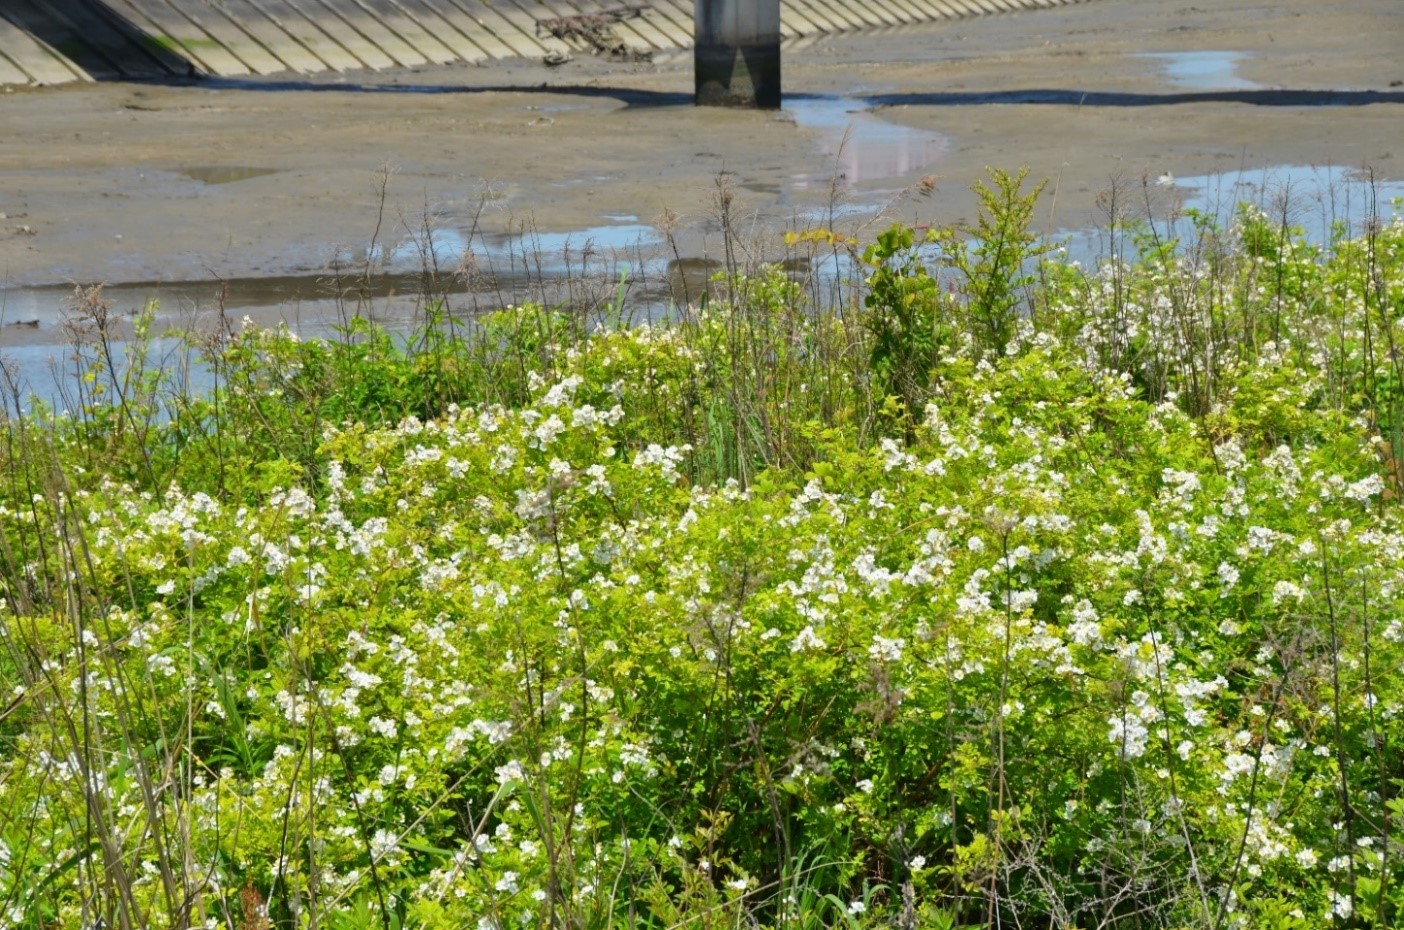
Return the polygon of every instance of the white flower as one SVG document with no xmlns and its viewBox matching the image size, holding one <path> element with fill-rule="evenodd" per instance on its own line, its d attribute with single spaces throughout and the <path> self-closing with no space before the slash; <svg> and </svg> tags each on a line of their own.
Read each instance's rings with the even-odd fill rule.
<svg viewBox="0 0 1404 930">
<path fill-rule="evenodd" d="M 379 676 L 352 666 L 344 666 L 343 669 L 349 683 L 357 689 L 371 688 L 380 684 L 382 680 Z"/>
<path fill-rule="evenodd" d="M 880 445 L 884 458 L 884 471 L 891 471 L 897 468 L 910 468 L 916 465 L 915 457 L 905 452 L 894 439 L 884 437 L 880 441 Z"/>
<path fill-rule="evenodd" d="M 177 672 L 174 659 L 170 656 L 163 654 L 156 654 L 148 657 L 148 668 L 155 672 L 159 672 L 166 677 L 173 677 Z"/>
<path fill-rule="evenodd" d="M 398 729 L 395 722 L 378 716 L 370 718 L 368 726 L 379 735 L 388 738 L 393 738 L 397 735 Z"/>
<path fill-rule="evenodd" d="M 370 845 L 373 859 L 380 860 L 398 849 L 399 839 L 393 832 L 382 828 L 377 830 L 372 837 Z"/>
<path fill-rule="evenodd" d="M 1117 716 L 1108 719 L 1111 729 L 1108 736 L 1110 742 L 1120 745 L 1122 754 L 1126 759 L 1141 757 L 1147 749 L 1148 730 L 1141 722 L 1133 717 L 1124 718 Z"/>
<path fill-rule="evenodd" d="M 1068 627 L 1068 633 L 1076 644 L 1084 646 L 1094 646 L 1100 643 L 1102 638 L 1097 612 L 1088 600 L 1084 599 L 1076 604 L 1073 609 L 1073 621 Z"/>
<path fill-rule="evenodd" d="M 545 449 L 562 433 L 566 430 L 566 426 L 559 416 L 553 413 L 533 431 L 531 445 L 536 448 Z"/>
<path fill-rule="evenodd" d="M 636 470 L 641 470 L 655 466 L 668 480 L 675 480 L 679 477 L 678 466 L 682 463 L 685 453 L 691 451 L 691 445 L 663 447 L 655 443 L 650 445 L 644 450 L 636 454 L 633 465 Z"/>
<path fill-rule="evenodd" d="M 1192 497 L 1201 487 L 1199 476 L 1191 472 L 1180 471 L 1173 469 L 1167 468 L 1162 470 L 1162 479 L 1165 484 L 1172 485 L 1176 495 L 1182 498 Z"/>
<path fill-rule="evenodd" d="M 901 660 L 906 643 L 905 639 L 901 638 L 891 639 L 875 635 L 874 640 L 868 651 L 870 657 L 878 661 L 885 661 L 896 662 Z"/>
<path fill-rule="evenodd" d="M 1299 586 L 1291 582 L 1283 580 L 1276 583 L 1273 589 L 1272 601 L 1275 606 L 1288 598 L 1300 601 L 1306 597 L 1306 591 Z"/>
<path fill-rule="evenodd" d="M 1259 551 L 1265 554 L 1271 551 L 1275 544 L 1277 535 L 1274 531 L 1268 528 L 1259 526 L 1251 526 L 1248 531 L 1248 545 L 1250 549 Z"/>
<path fill-rule="evenodd" d="M 571 402 L 577 389 L 583 381 L 579 376 L 571 375 L 551 387 L 540 402 L 542 407 L 559 407 Z"/>
<path fill-rule="evenodd" d="M 1377 475 L 1371 475 L 1349 485 L 1344 492 L 1345 496 L 1367 504 L 1370 498 L 1380 493 L 1384 487 L 1382 479 Z"/>
</svg>

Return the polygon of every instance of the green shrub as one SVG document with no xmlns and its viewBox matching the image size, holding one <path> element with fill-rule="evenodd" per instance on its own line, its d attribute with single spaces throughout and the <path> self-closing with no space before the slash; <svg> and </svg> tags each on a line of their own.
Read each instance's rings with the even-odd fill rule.
<svg viewBox="0 0 1404 930">
<path fill-rule="evenodd" d="M 778 270 L 731 280 L 709 310 L 670 324 L 589 332 L 570 317 L 535 306 L 400 337 L 357 323 L 331 343 L 247 328 L 207 348 L 216 388 L 192 398 L 139 371 L 129 378 L 98 339 L 82 416 L 9 418 L 0 499 L 0 922 L 6 926 L 447 927 L 1068 927 L 1389 926 L 1399 919 L 1404 618 L 1394 358 L 1404 225 L 1309 250 L 1245 212 L 1204 262 L 1154 243 L 1127 265 L 1025 273 L 1042 248 L 1028 236 L 1023 177 L 996 174 L 979 243 L 938 235 L 932 262 L 909 229 L 888 230 L 869 251 L 865 306 L 814 311 Z"/>
</svg>

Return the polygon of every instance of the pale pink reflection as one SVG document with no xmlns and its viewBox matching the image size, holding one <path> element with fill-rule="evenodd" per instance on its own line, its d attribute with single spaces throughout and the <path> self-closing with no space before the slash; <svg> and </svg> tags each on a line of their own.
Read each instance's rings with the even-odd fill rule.
<svg viewBox="0 0 1404 930">
<path fill-rule="evenodd" d="M 783 109 L 792 115 L 799 127 L 815 131 L 819 134 L 823 150 L 834 159 L 839 173 L 850 183 L 896 178 L 924 171 L 941 159 L 949 142 L 944 135 L 888 122 L 868 109 L 860 102 L 848 99 L 813 98 L 788 100 Z"/>
</svg>

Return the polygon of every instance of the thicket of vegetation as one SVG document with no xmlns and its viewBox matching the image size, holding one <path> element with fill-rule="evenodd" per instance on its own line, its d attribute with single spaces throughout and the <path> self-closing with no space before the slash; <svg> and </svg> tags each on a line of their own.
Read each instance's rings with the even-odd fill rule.
<svg viewBox="0 0 1404 930">
<path fill-rule="evenodd" d="M 1281 217 L 1244 207 L 1223 229 L 1202 217 L 1175 241 L 1148 225 L 1112 233 L 1136 246 L 1093 269 L 1065 261 L 1030 237 L 1023 178 L 994 173 L 978 229 L 922 234 L 896 226 L 864 249 L 826 231 L 790 237 L 816 258 L 852 255 L 858 297 L 837 307 L 806 307 L 803 288 L 773 269 L 734 275 L 709 304 L 661 325 L 604 327 L 540 306 L 506 310 L 471 325 L 434 315 L 407 341 L 359 321 L 335 341 L 301 341 L 290 332 L 231 328 L 201 347 L 215 387 L 194 395 L 112 343 L 100 294 L 87 301 L 81 396 L 65 415 L 40 410 L 7 416 L 0 480 L 0 924 L 7 927 L 606 928 L 1302 927 L 1393 926 L 1403 905 L 1404 547 L 1399 505 L 1404 394 L 1404 222 L 1376 223 L 1314 246 Z"/>
</svg>

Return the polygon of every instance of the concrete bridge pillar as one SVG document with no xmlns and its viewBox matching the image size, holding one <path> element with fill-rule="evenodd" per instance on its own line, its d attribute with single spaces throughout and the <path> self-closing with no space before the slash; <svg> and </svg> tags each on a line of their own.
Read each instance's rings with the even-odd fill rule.
<svg viewBox="0 0 1404 930">
<path fill-rule="evenodd" d="M 695 104 L 700 105 L 777 109 L 781 106 L 780 0 L 695 0 Z"/>
</svg>

